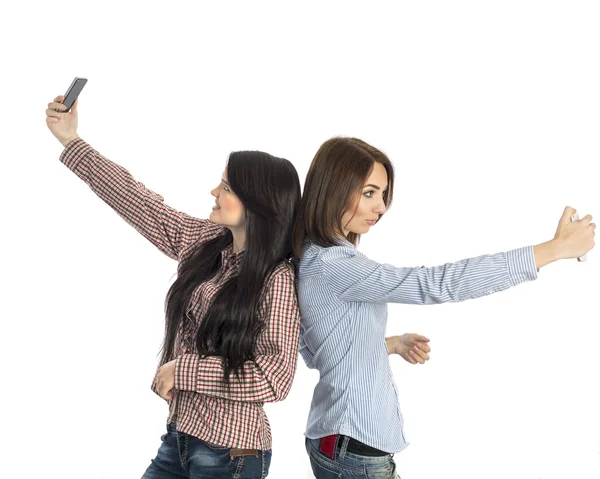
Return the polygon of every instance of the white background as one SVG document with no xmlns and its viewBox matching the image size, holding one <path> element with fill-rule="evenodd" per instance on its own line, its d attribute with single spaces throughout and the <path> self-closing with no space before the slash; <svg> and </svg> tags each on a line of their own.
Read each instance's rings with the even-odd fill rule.
<svg viewBox="0 0 600 479">
<path fill-rule="evenodd" d="M 177 267 L 107 207 L 57 159 L 62 149 L 45 125 L 46 103 L 64 92 L 76 75 L 90 79 L 80 97 L 80 135 L 102 154 L 125 167 L 172 206 L 206 218 L 214 201 L 209 192 L 218 182 L 229 152 L 239 149 L 260 149 L 292 160 L 302 180 L 320 143 L 335 135 L 354 135 L 386 151 L 396 166 L 395 202 L 385 217 L 363 240 L 359 249 L 374 259 L 400 266 L 435 265 L 551 240 L 565 205 L 600 216 L 597 176 L 600 116 L 600 8 L 595 1 L 454 1 L 404 2 L 118 2 L 25 2 L 1 7 L 2 95 L 0 201 L 2 216 L 2 290 L 0 329 L 0 479 L 139 478 L 158 448 L 167 412 L 166 403 L 149 390 L 163 333 L 163 301 Z M 600 412 L 598 326 L 599 258 L 593 250 L 585 263 L 561 261 L 542 268 L 536 281 L 475 301 L 426 307 L 390 305 L 388 335 L 414 331 L 431 337 L 431 359 L 425 366 L 411 366 L 398 357 L 391 357 L 410 447 L 395 456 L 402 479 L 459 478 L 600 478 Z M 265 406 L 273 428 L 273 456 L 269 478 L 312 478 L 302 437 L 316 375 L 299 360 L 294 386 L 285 402 Z"/>
</svg>

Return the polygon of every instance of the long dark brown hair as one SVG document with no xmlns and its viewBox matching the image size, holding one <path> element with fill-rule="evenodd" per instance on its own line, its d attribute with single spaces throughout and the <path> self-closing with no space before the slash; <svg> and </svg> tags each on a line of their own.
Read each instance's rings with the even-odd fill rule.
<svg viewBox="0 0 600 479">
<path fill-rule="evenodd" d="M 264 284 L 272 270 L 283 261 L 290 261 L 292 254 L 292 229 L 300 201 L 300 184 L 296 168 L 287 160 L 256 151 L 231 152 L 226 168 L 228 180 L 232 190 L 244 205 L 246 216 L 246 243 L 238 274 L 226 282 L 222 289 L 217 293 L 205 316 L 201 319 L 196 336 L 196 346 L 201 356 L 218 356 L 222 358 L 224 371 L 224 382 L 228 383 L 232 371 L 238 377 L 243 374 L 244 362 L 254 360 L 256 340 L 264 326 L 258 315 Z M 166 315 L 165 337 L 162 350 L 161 365 L 173 359 L 176 338 L 187 307 L 193 292 L 199 284 L 214 277 L 221 265 L 221 251 L 233 242 L 232 232 L 227 228 L 225 233 L 205 243 L 179 264 L 177 278 L 169 290 L 165 301 Z"/>
<path fill-rule="evenodd" d="M 305 181 L 301 205 L 296 218 L 293 235 L 293 248 L 295 256 L 300 259 L 304 242 L 309 240 L 320 246 L 326 247 L 338 245 L 337 237 L 343 233 L 342 216 L 353 207 L 355 212 L 361 192 L 376 162 L 381 163 L 386 170 L 388 178 L 387 190 L 384 194 L 384 202 L 387 209 L 392 203 L 394 179 L 394 171 L 392 163 L 384 153 L 360 139 L 344 137 L 335 137 L 322 144 L 312 162 Z M 352 244 L 357 245 L 361 235 L 351 232 L 346 237 Z"/>
</svg>

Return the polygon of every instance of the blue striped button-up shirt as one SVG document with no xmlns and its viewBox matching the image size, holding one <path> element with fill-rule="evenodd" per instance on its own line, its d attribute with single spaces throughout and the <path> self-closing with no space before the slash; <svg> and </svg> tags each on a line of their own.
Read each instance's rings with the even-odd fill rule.
<svg viewBox="0 0 600 479">
<path fill-rule="evenodd" d="M 345 239 L 340 239 L 340 245 L 324 248 L 309 242 L 305 244 L 298 272 L 298 294 L 301 318 L 300 352 L 308 367 L 317 369 L 321 376 L 315 388 L 305 434 L 309 438 L 314 439 L 333 434 L 342 434 L 389 453 L 399 452 L 407 446 L 403 431 L 403 421 L 398 402 L 398 395 L 389 364 L 385 340 L 387 317 L 387 303 L 430 304 L 461 301 L 487 295 L 538 278 L 532 246 L 490 255 L 485 255 L 435 267 L 397 267 L 370 260 Z"/>
</svg>

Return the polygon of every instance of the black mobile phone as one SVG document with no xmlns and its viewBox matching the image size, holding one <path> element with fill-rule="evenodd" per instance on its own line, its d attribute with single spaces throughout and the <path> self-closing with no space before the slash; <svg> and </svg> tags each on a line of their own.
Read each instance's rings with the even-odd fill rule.
<svg viewBox="0 0 600 479">
<path fill-rule="evenodd" d="M 76 77 L 68 89 L 64 96 L 65 97 L 62 104 L 66 106 L 66 110 L 61 110 L 64 112 L 68 112 L 71 108 L 80 93 L 87 82 L 87 78 L 80 78 Z M 61 111 L 57 109 L 56 111 Z"/>
</svg>

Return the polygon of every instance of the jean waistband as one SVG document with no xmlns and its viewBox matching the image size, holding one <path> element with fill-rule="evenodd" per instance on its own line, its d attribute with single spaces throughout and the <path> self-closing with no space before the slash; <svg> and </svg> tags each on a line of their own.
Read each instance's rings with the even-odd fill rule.
<svg viewBox="0 0 600 479">
<path fill-rule="evenodd" d="M 357 454 L 344 449 L 343 456 L 341 449 L 343 445 L 343 440 L 340 440 L 335 452 L 335 459 L 342 459 L 345 457 L 364 464 L 378 464 L 387 462 L 394 454 L 384 453 L 387 455 L 377 456 L 368 456 Z M 320 448 L 321 438 L 314 439 L 306 438 L 306 440 L 311 446 L 315 450 L 322 454 Z"/>
</svg>

